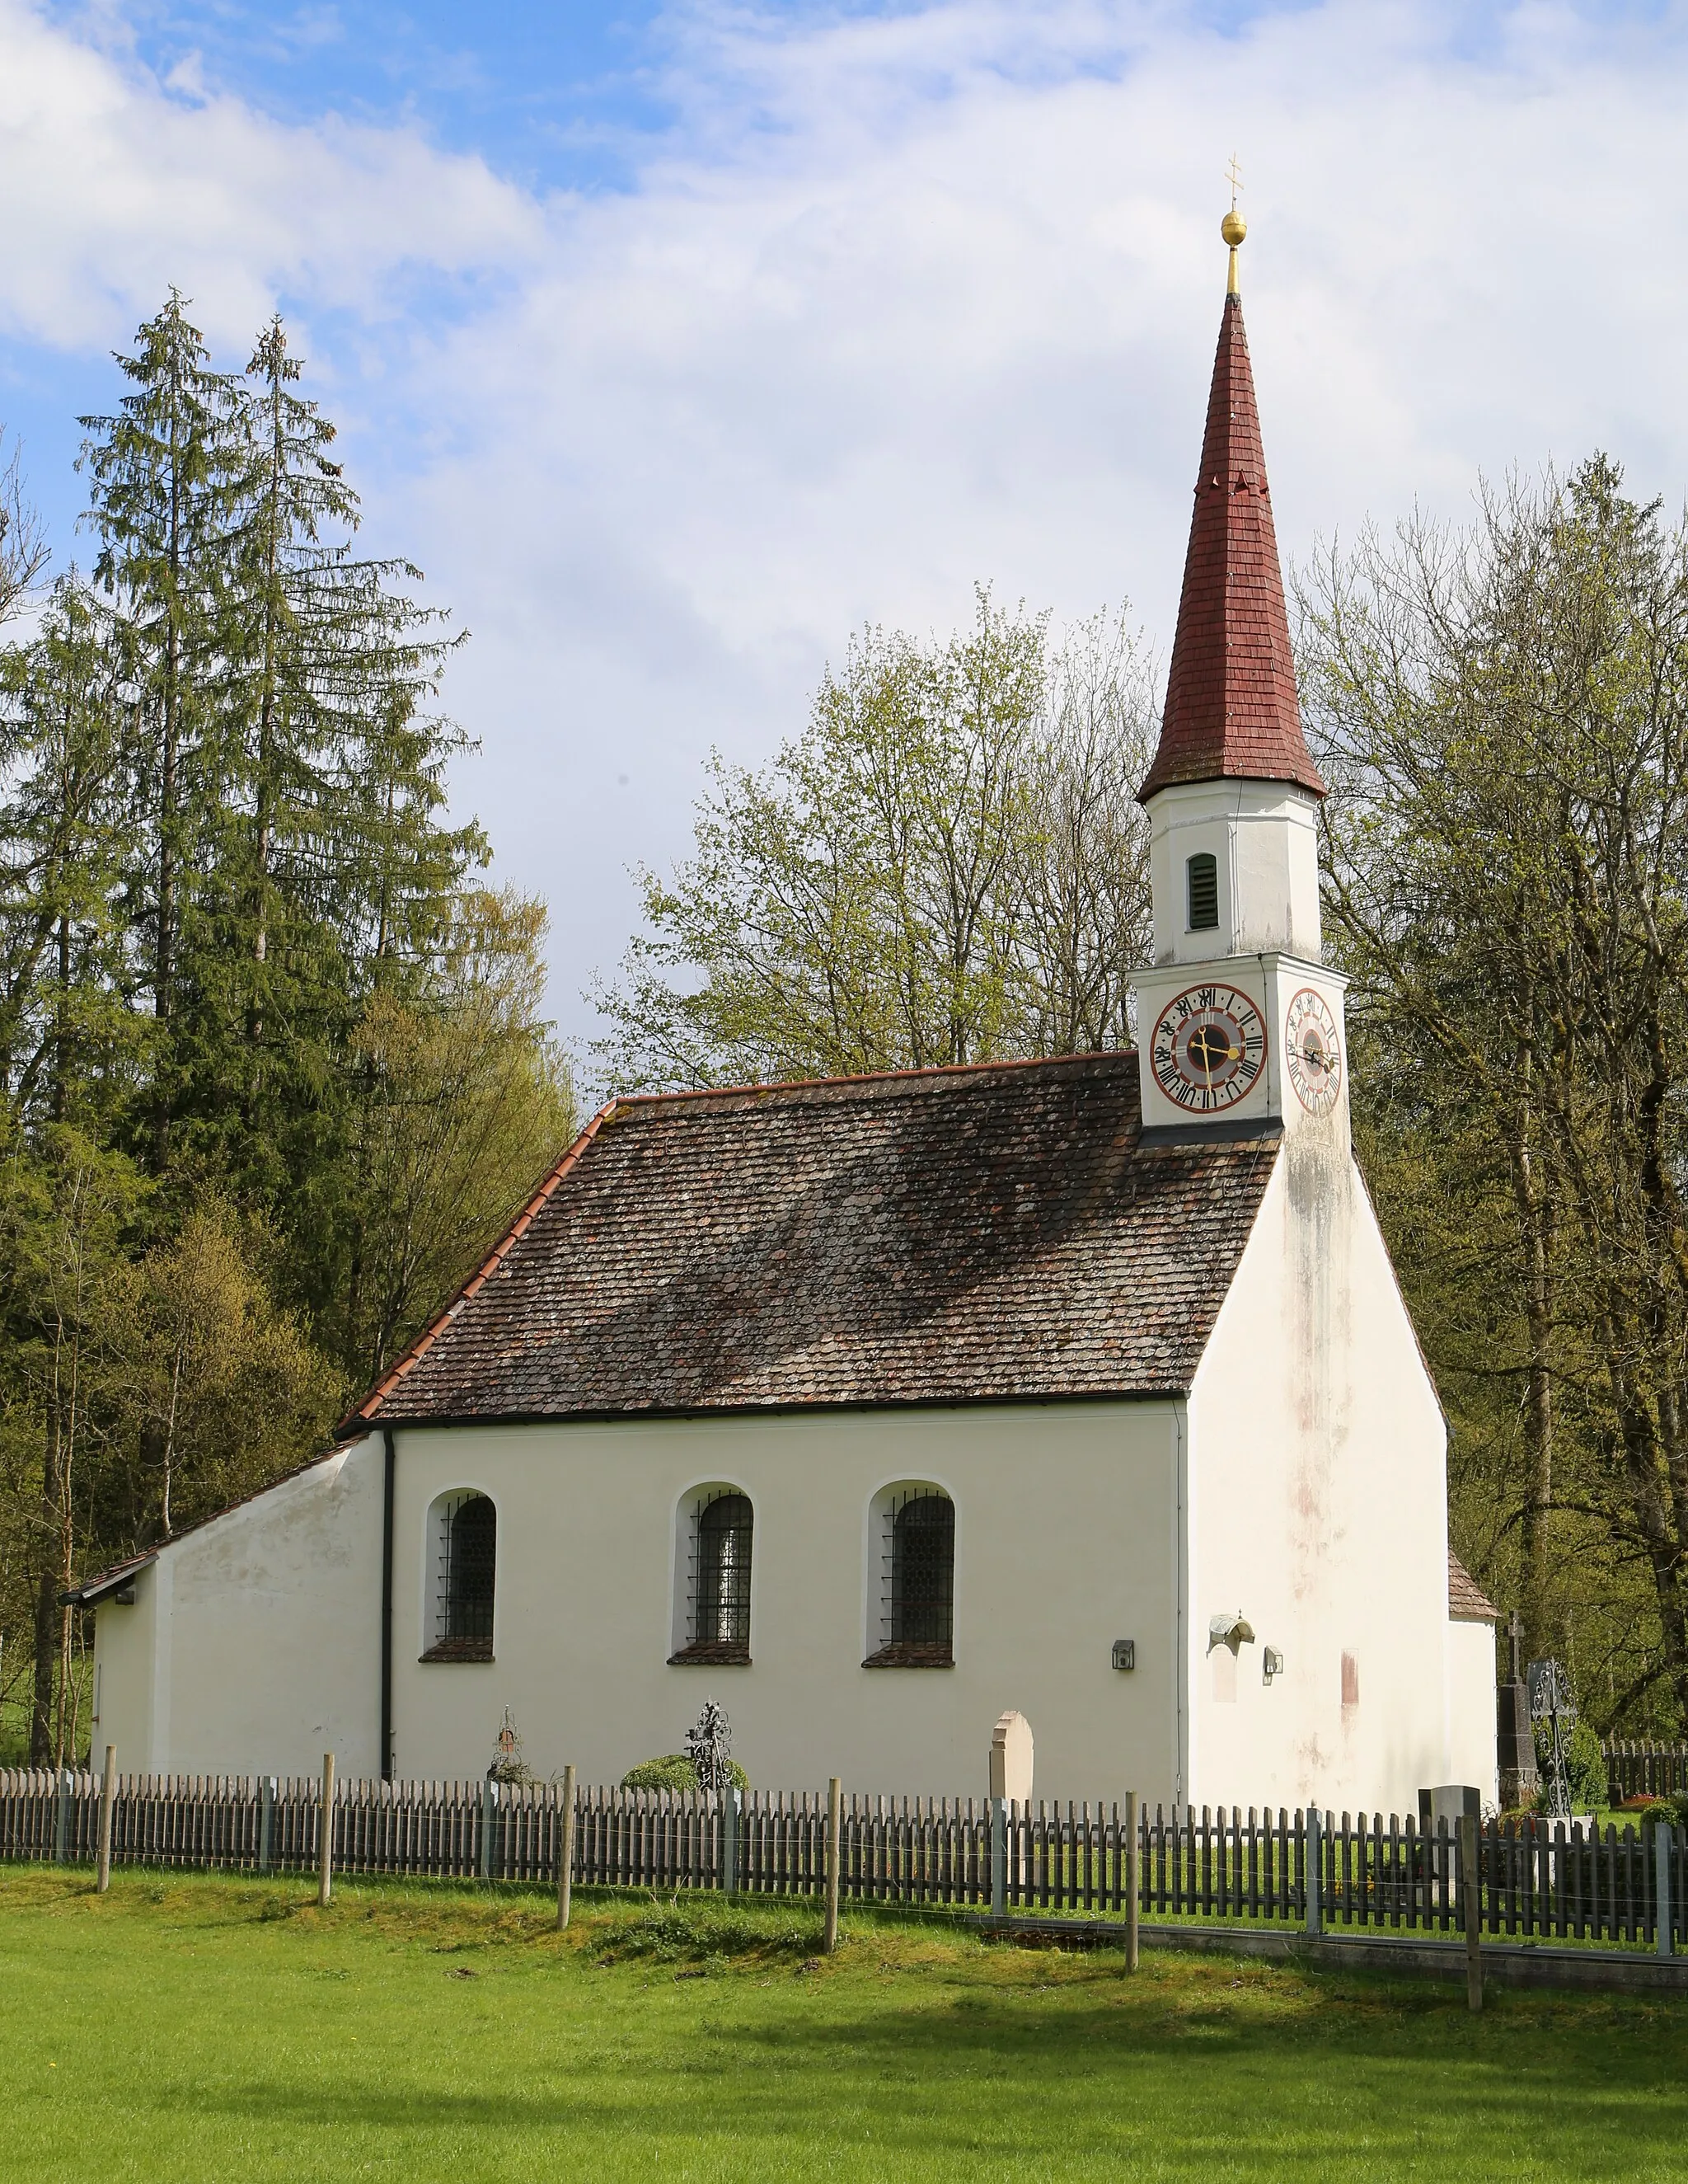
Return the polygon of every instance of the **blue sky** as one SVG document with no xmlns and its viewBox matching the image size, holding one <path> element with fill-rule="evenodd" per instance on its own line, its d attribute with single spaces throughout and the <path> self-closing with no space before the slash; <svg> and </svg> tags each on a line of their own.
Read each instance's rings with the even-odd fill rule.
<svg viewBox="0 0 1688 2184">
<path fill-rule="evenodd" d="M 201 3 L 134 6 L 119 15 L 136 55 L 164 79 L 186 64 L 276 115 L 306 122 L 331 110 L 384 125 L 414 120 L 440 145 L 481 155 L 500 171 L 534 190 L 626 188 L 636 185 L 639 141 L 672 127 L 686 102 L 685 80 L 698 53 L 694 26 L 708 14 L 646 4 L 594 5 L 585 0 L 486 6 L 323 4 L 260 8 Z M 784 3 L 732 11 L 772 37 L 842 21 L 908 19 L 925 12 L 918 5 L 804 5 Z M 1126 55 L 1052 47 L 1040 39 L 998 57 L 1004 73 L 1118 68 Z M 1289 9 L 1266 0 L 1216 0 L 1180 12 L 1232 36 L 1261 16 Z M 57 6 L 54 18 L 72 28 L 90 20 L 84 8 Z M 929 71 L 928 95 L 940 93 L 942 70 Z"/>
<path fill-rule="evenodd" d="M 269 310 L 283 309 L 364 496 L 371 549 L 411 554 L 474 633 L 450 685 L 451 709 L 482 743 L 453 792 L 489 826 L 501 878 L 544 892 L 553 907 L 552 1006 L 570 1039 L 592 1029 L 581 989 L 617 960 L 637 910 L 629 866 L 680 855 L 708 748 L 754 762 L 799 727 L 823 667 L 863 621 L 944 630 L 966 617 L 975 580 L 1069 619 L 1126 599 L 1164 654 L 1224 275 L 1221 170 L 1235 148 L 1246 172 L 1245 293 L 1282 542 L 1290 559 L 1413 506 L 1460 520 L 1482 476 L 1608 449 L 1674 506 L 1688 494 L 1688 430 L 1679 387 L 1688 325 L 1674 233 L 1688 49 L 1682 8 L 1326 0 L 1259 7 L 1141 0 L 905 0 L 902 6 L 301 6 L 0 0 L 0 398 L 62 554 L 75 553 L 76 415 L 116 397 L 109 357 L 175 281 L 191 295 L 219 360 L 237 365 Z"/>
<path fill-rule="evenodd" d="M 625 139 L 671 123 L 672 106 L 658 86 L 666 56 L 662 12 L 656 5 L 514 4 L 492 6 L 351 4 L 266 8 L 211 4 L 148 5 L 123 11 L 136 54 L 162 77 L 188 65 L 277 116 L 307 124 L 330 110 L 385 126 L 414 121 L 439 145 L 479 154 L 530 189 L 626 187 L 631 178 Z M 67 25 L 86 20 L 82 9 L 60 7 L 53 12 Z"/>
</svg>

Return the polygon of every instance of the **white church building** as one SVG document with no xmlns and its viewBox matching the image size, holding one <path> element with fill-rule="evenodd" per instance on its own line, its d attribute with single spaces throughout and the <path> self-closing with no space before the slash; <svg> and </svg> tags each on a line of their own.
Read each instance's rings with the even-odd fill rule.
<svg viewBox="0 0 1688 2184">
<path fill-rule="evenodd" d="M 1141 1051 L 612 1100 L 573 1143 L 485 1265 L 359 1407 L 334 1451 L 253 1499 L 82 1586 L 96 1612 L 94 1759 L 111 1743 L 125 1770 L 304 1773 L 332 1748 L 341 1774 L 431 1778 L 480 1774 L 508 1708 L 535 1769 L 603 1781 L 679 1745 L 708 1696 L 726 1707 L 736 1754 L 758 1786 L 978 1795 L 995 1722 L 1011 1708 L 1031 1722 L 1039 1795 L 1410 1811 L 1420 1786 L 1464 1781 L 1496 1797 L 1494 1612 L 1450 1552 L 1444 1421 L 1351 1148 L 1343 981 L 1322 961 L 1316 820 L 1324 788 L 1303 739 L 1233 248 L 1159 749 L 1141 795 L 1151 819 L 1155 962 L 1137 977 Z"/>
</svg>

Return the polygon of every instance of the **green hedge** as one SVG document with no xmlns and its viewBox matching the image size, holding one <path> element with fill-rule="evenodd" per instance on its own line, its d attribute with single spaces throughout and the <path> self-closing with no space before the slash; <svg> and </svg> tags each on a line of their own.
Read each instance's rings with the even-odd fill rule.
<svg viewBox="0 0 1688 2184">
<path fill-rule="evenodd" d="M 694 1763 L 686 1753 L 674 1753 L 641 1762 L 621 1778 L 623 1789 L 658 1789 L 678 1791 L 696 1791 L 700 1787 Z M 749 1778 L 736 1761 L 728 1760 L 728 1773 L 734 1786 L 742 1792 L 750 1790 Z"/>
</svg>

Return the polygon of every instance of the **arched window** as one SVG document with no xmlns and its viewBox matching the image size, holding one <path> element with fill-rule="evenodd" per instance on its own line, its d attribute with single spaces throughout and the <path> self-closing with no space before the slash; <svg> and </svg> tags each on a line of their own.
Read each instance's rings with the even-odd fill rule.
<svg viewBox="0 0 1688 2184">
<path fill-rule="evenodd" d="M 1219 921 L 1217 862 L 1214 855 L 1201 852 L 1188 858 L 1186 865 L 1188 925 L 1191 931 L 1217 928 Z"/>
<path fill-rule="evenodd" d="M 670 1658 L 670 1664 L 735 1665 L 749 1663 L 753 1511 L 749 1497 L 733 1487 L 714 1487 L 698 1494 L 690 1513 L 684 1641 Z"/>
<path fill-rule="evenodd" d="M 747 1496 L 729 1493 L 710 1502 L 699 1518 L 696 1636 L 699 1642 L 734 1646 L 748 1650 L 752 1511 Z"/>
<path fill-rule="evenodd" d="M 485 1495 L 470 1491 L 446 1496 L 434 1506 L 436 1580 L 433 1642 L 421 1658 L 426 1661 L 491 1661 L 493 1641 L 497 1551 L 497 1513 L 493 1502 Z"/>
<path fill-rule="evenodd" d="M 948 1667 L 952 1666 L 955 1513 L 953 1502 L 940 1488 L 921 1485 L 898 1488 L 880 1497 L 878 1506 L 885 1575 L 880 1646 L 863 1663 L 869 1667 Z"/>
</svg>

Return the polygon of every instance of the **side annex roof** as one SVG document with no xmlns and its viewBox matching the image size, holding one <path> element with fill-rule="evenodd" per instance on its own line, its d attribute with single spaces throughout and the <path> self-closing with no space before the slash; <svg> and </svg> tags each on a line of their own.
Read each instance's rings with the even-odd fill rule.
<svg viewBox="0 0 1688 2184">
<path fill-rule="evenodd" d="M 369 1424 L 1169 1394 L 1187 1389 L 1246 1243 L 1278 1152 L 1276 1126 L 1232 1142 L 1147 1142 L 1141 1131 L 1136 1055 L 1117 1053 L 614 1100 L 595 1117 L 465 1289 L 343 1424 L 348 1434 Z"/>
<path fill-rule="evenodd" d="M 1498 1622 L 1500 1612 L 1486 1596 L 1450 1546 L 1448 1552 L 1448 1613 L 1450 1620 Z"/>
</svg>

